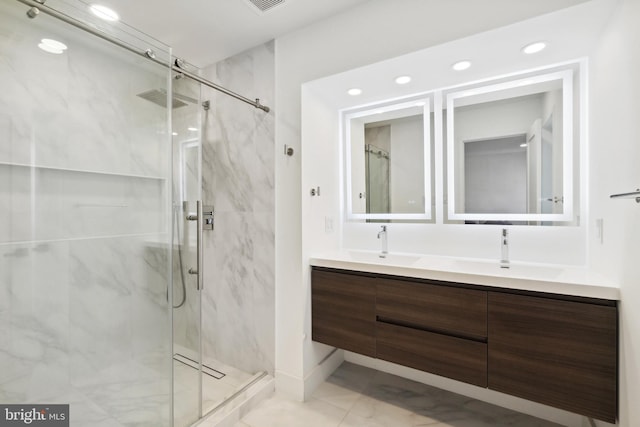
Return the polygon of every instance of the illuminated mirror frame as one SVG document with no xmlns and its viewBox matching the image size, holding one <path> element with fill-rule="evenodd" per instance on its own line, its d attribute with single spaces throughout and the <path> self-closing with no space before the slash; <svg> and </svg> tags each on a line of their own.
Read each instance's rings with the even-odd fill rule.
<svg viewBox="0 0 640 427">
<path fill-rule="evenodd" d="M 552 73 L 524 78 L 486 86 L 469 88 L 450 93 L 446 95 L 447 121 L 447 180 L 448 220 L 514 221 L 549 221 L 566 222 L 574 220 L 573 215 L 573 172 L 574 120 L 573 107 L 574 103 L 573 88 L 573 70 L 565 70 Z M 563 184 L 563 212 L 559 214 L 547 214 L 527 213 L 523 214 L 503 213 L 456 213 L 455 196 L 455 183 L 456 165 L 454 125 L 455 117 L 454 108 L 455 100 L 509 89 L 522 88 L 540 83 L 548 82 L 555 80 L 562 80 L 563 136 L 563 163 Z"/>
<path fill-rule="evenodd" d="M 423 221 L 432 219 L 431 203 L 431 98 L 422 96 L 404 100 L 400 103 L 386 103 L 348 109 L 341 112 L 342 136 L 345 160 L 345 177 L 346 189 L 345 202 L 348 220 L 404 220 Z M 422 107 L 424 140 L 423 146 L 424 182 L 424 208 L 423 213 L 353 213 L 352 192 L 353 188 L 351 164 L 352 158 L 351 154 L 352 146 L 351 142 L 352 126 L 352 120 L 370 116 L 374 117 L 380 114 L 414 107 Z"/>
</svg>

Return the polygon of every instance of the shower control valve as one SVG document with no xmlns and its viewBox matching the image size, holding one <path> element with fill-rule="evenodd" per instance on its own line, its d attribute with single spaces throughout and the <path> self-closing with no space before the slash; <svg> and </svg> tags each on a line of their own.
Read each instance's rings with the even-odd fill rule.
<svg viewBox="0 0 640 427">
<path fill-rule="evenodd" d="M 210 205 L 203 205 L 202 210 L 202 230 L 214 230 L 214 207 Z M 198 221 L 198 214 L 190 214 L 185 217 L 189 221 Z"/>
<path fill-rule="evenodd" d="M 206 205 L 204 206 L 203 207 L 203 227 L 202 225 L 203 230 L 213 230 L 214 228 L 214 207 L 210 205 Z"/>
</svg>

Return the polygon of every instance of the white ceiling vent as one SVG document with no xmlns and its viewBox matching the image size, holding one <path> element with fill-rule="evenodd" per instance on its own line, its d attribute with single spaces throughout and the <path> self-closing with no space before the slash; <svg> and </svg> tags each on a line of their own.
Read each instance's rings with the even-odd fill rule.
<svg viewBox="0 0 640 427">
<path fill-rule="evenodd" d="M 285 0 L 248 0 L 248 2 L 252 4 L 254 6 L 261 12 L 266 12 L 285 2 Z"/>
</svg>

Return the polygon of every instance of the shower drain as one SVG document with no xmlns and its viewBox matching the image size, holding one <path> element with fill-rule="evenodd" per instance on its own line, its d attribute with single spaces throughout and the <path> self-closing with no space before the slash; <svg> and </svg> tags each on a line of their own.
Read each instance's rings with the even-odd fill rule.
<svg viewBox="0 0 640 427">
<path fill-rule="evenodd" d="M 194 369 L 198 369 L 200 364 L 196 361 L 178 353 L 174 354 L 173 359 L 177 361 Z M 219 380 L 225 377 L 227 375 L 222 372 L 212 368 L 202 363 L 202 372 L 214 378 Z"/>
</svg>

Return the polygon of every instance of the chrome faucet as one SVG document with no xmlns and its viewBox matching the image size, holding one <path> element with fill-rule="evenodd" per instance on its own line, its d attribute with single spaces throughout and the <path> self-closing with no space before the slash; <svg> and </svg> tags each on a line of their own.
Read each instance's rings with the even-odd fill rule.
<svg viewBox="0 0 640 427">
<path fill-rule="evenodd" d="M 387 226 L 383 225 L 381 226 L 381 230 L 378 234 L 376 238 L 381 239 L 382 247 L 381 252 L 379 255 L 380 258 L 385 258 L 388 253 L 387 231 Z"/>
<path fill-rule="evenodd" d="M 501 255 L 500 268 L 509 268 L 509 262 L 508 239 L 508 231 L 505 227 L 501 232 Z"/>
</svg>

